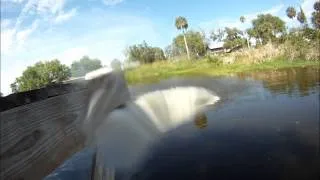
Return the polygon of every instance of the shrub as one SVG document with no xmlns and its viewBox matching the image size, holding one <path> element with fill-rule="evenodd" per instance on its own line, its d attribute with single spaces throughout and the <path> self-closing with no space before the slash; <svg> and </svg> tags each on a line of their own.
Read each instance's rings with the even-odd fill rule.
<svg viewBox="0 0 320 180">
<path fill-rule="evenodd" d="M 205 59 L 208 63 L 213 64 L 219 65 L 218 66 L 222 64 L 222 62 L 218 56 L 214 56 L 206 55 Z"/>
<path fill-rule="evenodd" d="M 304 60 L 320 60 L 319 43 L 319 42 L 312 39 L 316 38 L 317 40 L 317 32 L 313 32 L 309 30 L 307 31 L 303 31 L 291 33 L 292 34 L 288 35 L 287 40 L 281 47 L 281 49 L 283 49 L 285 57 L 292 61 L 293 60 L 297 59 Z"/>
<path fill-rule="evenodd" d="M 282 55 L 282 51 L 279 49 L 274 45 L 270 43 L 265 45 L 257 48 L 247 49 L 243 51 L 235 52 L 230 54 L 229 57 L 233 57 L 234 61 L 240 63 L 248 64 L 255 63 L 260 63 L 274 59 L 274 58 Z"/>
</svg>

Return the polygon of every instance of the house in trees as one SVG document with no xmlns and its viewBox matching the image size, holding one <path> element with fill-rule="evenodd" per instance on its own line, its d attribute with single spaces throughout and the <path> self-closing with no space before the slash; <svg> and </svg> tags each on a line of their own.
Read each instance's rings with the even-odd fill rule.
<svg viewBox="0 0 320 180">
<path fill-rule="evenodd" d="M 212 43 L 209 43 L 207 47 L 207 52 L 216 54 L 220 53 L 224 53 L 226 52 L 226 48 L 224 48 L 223 43 L 224 42 L 216 42 Z"/>
<path fill-rule="evenodd" d="M 243 47 L 242 45 L 238 45 L 234 47 L 230 48 L 225 48 L 224 46 L 224 42 L 217 42 L 219 43 L 209 44 L 207 47 L 207 52 L 214 54 L 227 53 L 232 53 L 230 52 L 236 51 L 242 48 Z"/>
</svg>

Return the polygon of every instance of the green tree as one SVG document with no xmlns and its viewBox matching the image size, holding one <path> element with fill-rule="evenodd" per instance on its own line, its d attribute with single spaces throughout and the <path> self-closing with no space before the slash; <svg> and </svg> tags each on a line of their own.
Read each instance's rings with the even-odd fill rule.
<svg viewBox="0 0 320 180">
<path fill-rule="evenodd" d="M 154 58 L 156 61 L 161 60 L 165 60 L 165 55 L 162 49 L 158 47 L 153 47 L 153 49 L 152 49 L 154 54 Z"/>
<path fill-rule="evenodd" d="M 185 49 L 186 48 L 178 48 L 174 43 L 170 45 L 169 44 L 166 48 L 165 46 L 165 55 L 167 59 L 170 59 L 174 57 L 180 56 L 184 53 Z"/>
<path fill-rule="evenodd" d="M 312 29 L 312 28 L 307 27 L 303 29 L 302 34 L 304 38 L 305 36 L 305 38 L 313 41 L 314 42 L 320 43 L 320 30 L 316 29 Z M 320 47 L 320 46 L 316 46 L 316 47 Z"/>
<path fill-rule="evenodd" d="M 246 31 L 250 38 L 257 38 L 258 37 L 258 33 L 254 30 L 256 29 L 250 28 L 246 30 Z"/>
<path fill-rule="evenodd" d="M 188 46 L 187 39 L 185 33 L 188 28 L 188 23 L 186 18 L 181 16 L 180 16 L 178 17 L 177 17 L 175 21 L 175 25 L 178 30 L 182 30 L 185 46 L 185 47 L 187 54 L 188 59 L 190 59 L 189 47 Z"/>
<path fill-rule="evenodd" d="M 307 19 L 304 12 L 302 8 L 300 6 L 300 11 L 297 15 L 297 19 L 302 25 L 306 25 L 307 23 Z"/>
<path fill-rule="evenodd" d="M 311 20 L 314 27 L 315 28 L 320 30 L 320 1 L 317 1 L 315 2 L 313 7 L 315 11 L 311 13 L 313 14 L 312 15 Z"/>
<path fill-rule="evenodd" d="M 185 50 L 183 47 L 184 47 L 184 37 L 188 38 L 190 53 L 191 54 L 195 56 L 201 56 L 205 55 L 206 51 L 206 46 L 204 42 L 205 40 L 200 32 L 194 31 L 189 31 L 182 35 L 178 35 L 173 41 L 174 46 L 178 48 L 178 49 Z"/>
<path fill-rule="evenodd" d="M 249 38 L 244 37 L 244 39 L 245 39 L 247 43 L 247 47 L 250 48 L 249 37 L 246 31 L 244 31 L 243 34 L 247 34 L 247 37 Z M 246 21 L 246 18 L 243 16 L 240 17 L 240 22 L 243 23 Z"/>
<path fill-rule="evenodd" d="M 199 34 L 200 33 L 203 44 L 203 46 L 207 49 L 208 46 L 210 42 L 210 38 L 208 38 L 206 32 L 202 29 L 200 28 Z"/>
<path fill-rule="evenodd" d="M 276 39 L 276 35 L 284 33 L 286 29 L 285 28 L 285 22 L 278 17 L 274 16 L 273 16 L 270 14 L 261 14 L 257 16 L 257 18 L 252 21 L 252 24 L 253 26 L 251 30 L 248 30 L 249 35 L 255 38 L 262 43 L 265 44 L 269 41 Z"/>
<path fill-rule="evenodd" d="M 61 82 L 64 80 L 68 79 L 71 75 L 71 73 L 70 68 L 65 65 L 61 64 L 58 60 L 53 60 L 51 61 L 39 62 L 32 66 L 27 67 L 27 68 L 23 73 L 21 77 L 16 78 L 15 82 L 10 85 L 12 90 L 12 92 L 18 92 L 27 91 L 29 90 L 41 88 L 47 85 L 52 83 Z"/>
<path fill-rule="evenodd" d="M 255 43 L 260 43 L 261 44 L 260 38 L 257 38 L 258 36 L 257 32 L 252 28 L 248 28 L 250 29 L 246 29 L 246 34 L 247 32 L 248 38 L 249 40 L 253 38 L 256 38 L 256 40 L 259 40 Z"/>
<path fill-rule="evenodd" d="M 79 61 L 75 61 L 71 64 L 71 68 L 72 76 L 75 77 L 79 77 L 83 76 L 87 73 L 94 70 L 98 69 L 102 67 L 101 62 L 99 59 L 91 59 L 87 56 L 83 56 Z"/>
<path fill-rule="evenodd" d="M 294 7 L 290 6 L 286 9 L 286 13 L 289 18 L 292 19 L 295 17 L 296 17 L 296 9 Z"/>
<path fill-rule="evenodd" d="M 165 60 L 165 58 L 163 50 L 161 48 L 149 46 L 145 41 L 143 43 L 135 45 L 129 46 L 126 51 L 126 55 L 128 60 L 131 61 L 138 61 L 141 63 L 152 63 L 158 60 Z"/>
<path fill-rule="evenodd" d="M 316 29 L 320 29 L 320 12 L 314 12 L 313 11 L 311 20 L 313 25 Z"/>
<path fill-rule="evenodd" d="M 239 45 L 243 45 L 245 41 L 244 40 L 241 36 L 242 36 L 242 31 L 236 28 L 232 28 L 226 27 L 225 30 L 226 36 L 224 40 L 224 47 L 227 48 L 232 48 Z"/>
<path fill-rule="evenodd" d="M 19 92 L 18 88 L 17 81 L 16 81 L 11 84 L 10 85 L 11 90 L 14 94 L 15 93 Z"/>
<path fill-rule="evenodd" d="M 224 30 L 219 28 L 217 31 L 218 32 L 213 31 L 211 32 L 210 37 L 213 41 L 219 41 L 219 42 L 223 40 L 225 34 Z"/>
<path fill-rule="evenodd" d="M 121 62 L 117 59 L 113 59 L 110 64 L 110 65 L 113 70 L 121 70 Z"/>
</svg>

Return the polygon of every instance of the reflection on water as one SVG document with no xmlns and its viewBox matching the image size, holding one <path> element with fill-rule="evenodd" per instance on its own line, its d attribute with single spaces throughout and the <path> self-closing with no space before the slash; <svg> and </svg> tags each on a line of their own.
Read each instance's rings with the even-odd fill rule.
<svg viewBox="0 0 320 180">
<path fill-rule="evenodd" d="M 298 95 L 303 96 L 307 96 L 311 93 L 319 92 L 320 77 L 319 68 L 311 67 L 306 67 L 304 68 L 290 68 L 278 70 L 270 71 L 259 72 L 249 73 L 239 73 L 238 76 L 241 79 L 245 79 L 249 77 L 258 80 L 262 80 L 263 86 L 274 94 L 286 94 L 290 96 L 296 96 Z"/>
</svg>

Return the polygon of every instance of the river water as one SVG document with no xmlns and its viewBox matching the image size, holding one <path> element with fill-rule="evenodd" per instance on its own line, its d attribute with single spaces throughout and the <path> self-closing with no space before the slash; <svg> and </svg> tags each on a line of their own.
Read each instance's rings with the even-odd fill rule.
<svg viewBox="0 0 320 180">
<path fill-rule="evenodd" d="M 231 77 L 184 77 L 174 78 L 149 85 L 141 85 L 130 87 L 131 93 L 135 96 L 151 91 L 178 86 L 198 86 L 210 89 L 220 97 L 221 101 L 210 108 L 205 114 L 207 118 L 206 125 L 200 127 L 192 123 L 186 124 L 168 133 L 155 145 L 141 169 L 135 174 L 133 179 L 269 179 L 318 179 L 320 166 L 319 159 L 319 106 L 320 82 L 319 69 L 310 67 L 294 68 L 270 71 L 237 74 Z M 85 179 L 90 176 L 93 151 L 87 149 L 77 154 L 67 161 L 47 179 Z"/>
<path fill-rule="evenodd" d="M 320 86 L 319 69 L 307 67 L 305 68 L 294 68 L 271 71 L 238 74 L 233 77 L 209 78 L 211 77 L 176 78 L 164 81 L 157 84 L 132 88 L 132 92 L 144 92 L 174 86 L 185 86 L 192 85 L 205 87 L 217 93 L 221 98 L 221 102 L 217 104 L 206 113 L 207 123 L 205 128 L 198 128 L 194 123 L 186 124 L 171 132 L 161 140 L 152 152 L 145 165 L 136 176 L 137 179 L 268 179 L 318 179 L 319 175 L 319 102 Z"/>
</svg>

